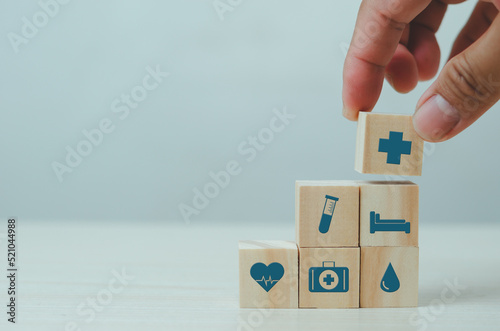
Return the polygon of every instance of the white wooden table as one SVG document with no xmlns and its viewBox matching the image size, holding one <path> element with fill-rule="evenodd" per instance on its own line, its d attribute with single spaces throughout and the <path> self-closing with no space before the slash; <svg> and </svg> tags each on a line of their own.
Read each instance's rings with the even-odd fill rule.
<svg viewBox="0 0 500 331">
<path fill-rule="evenodd" d="M 451 220 L 445 225 L 436 226 L 422 220 L 420 228 L 420 307 L 412 309 L 291 310 L 243 310 L 238 308 L 238 263 L 237 240 L 242 239 L 294 239 L 294 221 L 286 225 L 256 223 L 241 225 L 205 223 L 188 225 L 144 222 L 140 223 L 72 222 L 32 222 L 20 219 L 19 224 L 19 285 L 18 330 L 259 330 L 500 330 L 500 223 L 494 226 L 454 224 Z M 3 276 L 0 285 L 0 300 L 5 308 L 7 282 Z M 1 311 L 0 330 L 14 330 L 13 325 L 6 323 L 6 313 Z M 1 241 L 2 270 L 5 265 L 5 239 Z M 447 284 L 457 282 L 461 288 L 455 294 Z M 114 275 L 123 271 L 128 275 L 126 280 Z"/>
</svg>

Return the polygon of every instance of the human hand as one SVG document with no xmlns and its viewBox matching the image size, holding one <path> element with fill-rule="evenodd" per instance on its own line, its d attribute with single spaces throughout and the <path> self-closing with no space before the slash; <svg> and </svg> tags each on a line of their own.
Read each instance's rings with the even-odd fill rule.
<svg viewBox="0 0 500 331">
<path fill-rule="evenodd" d="M 384 78 L 399 92 L 406 93 L 412 90 L 418 82 L 431 79 L 439 71 L 440 51 L 435 35 L 441 23 L 448 5 L 464 2 L 466 0 L 363 0 L 360 8 L 352 41 L 345 61 L 343 77 L 344 81 L 343 90 L 344 116 L 351 120 L 357 120 L 359 111 L 372 111 L 380 95 Z M 458 134 L 474 122 L 500 99 L 500 14 L 500 0 L 478 1 L 469 20 L 458 36 L 453 46 L 450 58 L 436 80 L 418 101 L 413 119 L 415 130 L 425 140 L 435 142 L 447 140 Z"/>
</svg>

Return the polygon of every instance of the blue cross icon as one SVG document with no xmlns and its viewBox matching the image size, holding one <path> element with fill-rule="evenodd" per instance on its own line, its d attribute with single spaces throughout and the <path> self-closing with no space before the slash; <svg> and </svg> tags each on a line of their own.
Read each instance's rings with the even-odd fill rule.
<svg viewBox="0 0 500 331">
<path fill-rule="evenodd" d="M 390 131 L 389 139 L 385 139 L 381 138 L 379 141 L 379 147 L 378 151 L 387 153 L 387 164 L 395 164 L 399 165 L 401 161 L 401 154 L 410 155 L 411 153 L 411 149 L 412 141 L 403 141 L 403 132 L 398 132 Z"/>
<path fill-rule="evenodd" d="M 327 274 L 329 275 L 326 275 L 323 279 L 323 280 L 329 287 L 333 282 L 334 284 L 335 279 L 331 274 Z"/>
</svg>

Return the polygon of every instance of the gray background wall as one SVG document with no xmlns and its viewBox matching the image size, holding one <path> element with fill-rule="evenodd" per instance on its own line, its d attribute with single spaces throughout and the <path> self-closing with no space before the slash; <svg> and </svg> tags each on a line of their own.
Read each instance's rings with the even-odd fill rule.
<svg viewBox="0 0 500 331">
<path fill-rule="evenodd" d="M 241 171 L 199 214 L 192 217 L 192 222 L 252 222 L 257 221 L 294 222 L 294 180 L 299 179 L 371 179 L 384 177 L 357 174 L 353 169 L 356 126 L 341 117 L 341 76 L 346 47 L 350 39 L 360 1 L 305 1 L 265 0 L 243 1 L 220 19 L 211 1 L 127 1 L 81 1 L 73 0 L 59 9 L 16 53 L 9 39 L 9 33 L 22 34 L 23 16 L 31 21 L 41 8 L 37 2 L 1 1 L 0 6 L 0 50 L 1 54 L 0 99 L 0 215 L 15 215 L 23 219 L 98 220 L 151 220 L 183 222 L 178 205 L 192 203 L 194 188 L 202 189 L 211 180 L 209 172 L 222 170 L 231 159 L 240 163 Z M 499 215 L 496 203 L 499 195 L 498 154 L 494 144 L 500 137 L 497 124 L 500 119 L 497 105 L 474 126 L 450 142 L 429 146 L 422 177 L 412 179 L 421 186 L 421 222 L 480 223 L 496 221 Z M 112 121 L 114 128 L 71 173 L 64 173 L 62 183 L 53 171 L 53 162 L 65 163 L 67 145 L 74 149 L 85 137 L 81 131 L 95 129 L 104 117 Z M 113 101 L 142 83 L 148 67 L 159 67 L 170 74 L 123 120 L 112 109 Z M 249 162 L 237 147 L 269 125 L 274 109 L 284 109 L 297 117 Z M 386 86 L 375 111 L 411 114 L 418 99 L 429 83 L 423 83 L 411 94 L 399 95 Z M 468 16 L 475 2 L 450 7 L 438 37 L 445 58 L 456 35 Z"/>
</svg>

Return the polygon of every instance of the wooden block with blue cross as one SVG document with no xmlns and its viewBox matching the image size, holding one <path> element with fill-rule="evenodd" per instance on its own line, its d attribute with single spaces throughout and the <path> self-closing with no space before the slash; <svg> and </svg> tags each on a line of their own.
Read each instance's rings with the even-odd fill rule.
<svg viewBox="0 0 500 331">
<path fill-rule="evenodd" d="M 240 308 L 298 308 L 298 250 L 297 245 L 293 242 L 287 241 L 271 240 L 251 241 L 239 241 L 239 268 L 240 290 Z"/>
<path fill-rule="evenodd" d="M 360 261 L 360 247 L 320 248 L 299 248 L 299 249 L 300 260 L 299 267 L 299 308 L 359 308 Z"/>
<path fill-rule="evenodd" d="M 355 164 L 355 170 L 361 173 L 407 176 L 420 176 L 422 172 L 423 149 L 424 143 L 415 131 L 413 127 L 412 117 L 408 115 L 381 114 L 373 113 L 361 112 L 358 119 L 358 123 Z"/>
</svg>

